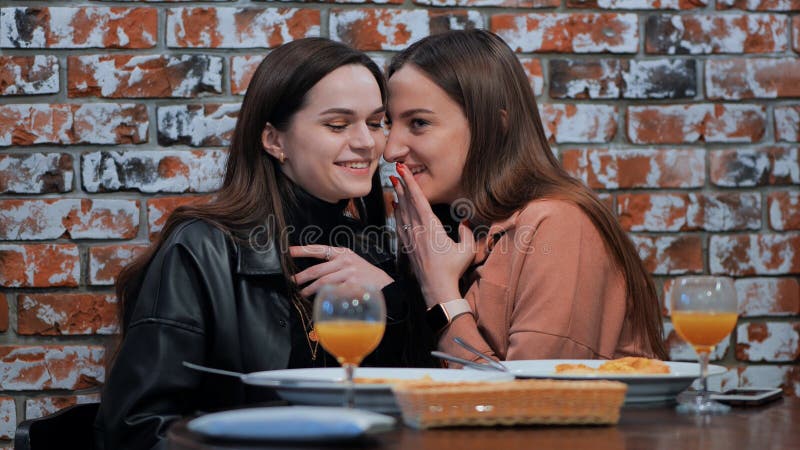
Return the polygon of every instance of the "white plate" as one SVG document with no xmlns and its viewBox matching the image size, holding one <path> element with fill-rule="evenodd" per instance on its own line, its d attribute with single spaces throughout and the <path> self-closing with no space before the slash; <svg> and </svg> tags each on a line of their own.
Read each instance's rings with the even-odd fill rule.
<svg viewBox="0 0 800 450">
<path fill-rule="evenodd" d="M 595 368 L 607 361 L 601 360 L 515 360 L 517 361 L 502 361 L 517 378 L 540 378 L 574 380 L 611 380 L 625 382 L 628 386 L 628 391 L 626 395 L 626 404 L 633 404 L 673 402 L 679 393 L 689 387 L 700 374 L 700 365 L 696 363 L 664 361 L 670 368 L 670 374 L 568 374 L 556 373 L 555 368 L 557 364 L 583 364 Z M 719 375 L 727 372 L 723 366 L 709 365 L 709 375 Z"/>
<path fill-rule="evenodd" d="M 281 398 L 293 404 L 306 405 L 340 406 L 344 403 L 345 376 L 343 368 L 312 368 L 310 369 L 290 369 L 259 372 L 248 374 L 242 378 L 244 382 L 252 385 L 273 387 Z M 356 368 L 355 378 L 422 379 L 427 376 L 436 381 L 509 381 L 515 379 L 511 373 L 449 369 L 386 368 Z M 355 401 L 356 407 L 378 412 L 396 414 L 400 412 L 389 384 L 355 384 Z"/>
<path fill-rule="evenodd" d="M 395 424 L 395 418 L 367 411 L 341 408 L 301 406 L 289 406 L 287 407 L 274 407 L 241 409 L 208 414 L 192 420 L 186 425 L 190 430 L 210 437 L 247 440 L 292 441 L 309 442 L 354 439 L 367 435 L 391 430 Z"/>
</svg>

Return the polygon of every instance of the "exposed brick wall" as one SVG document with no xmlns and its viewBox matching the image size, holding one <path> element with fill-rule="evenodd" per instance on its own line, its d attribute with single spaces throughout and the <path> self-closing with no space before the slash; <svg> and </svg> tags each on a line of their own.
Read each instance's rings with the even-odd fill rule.
<svg viewBox="0 0 800 450">
<path fill-rule="evenodd" d="M 731 369 L 717 385 L 782 385 L 790 394 L 800 394 L 800 193 L 800 0 L 323 0 L 288 3 L 265 1 L 6 1 L 0 11 L 0 340 L 0 447 L 13 437 L 14 423 L 95 398 L 105 375 L 102 365 L 104 346 L 118 329 L 112 284 L 120 267 L 145 248 L 177 205 L 206 200 L 217 189 L 240 102 L 252 73 L 267 49 L 304 36 L 328 36 L 369 51 L 381 65 L 414 40 L 449 29 L 483 26 L 496 32 L 518 51 L 539 101 L 547 135 L 567 169 L 587 182 L 616 211 L 663 293 L 676 275 L 696 273 L 735 275 L 742 319 L 732 336 L 716 351 L 715 358 Z M 694 355 L 666 323 L 672 358 L 693 360 Z"/>
</svg>

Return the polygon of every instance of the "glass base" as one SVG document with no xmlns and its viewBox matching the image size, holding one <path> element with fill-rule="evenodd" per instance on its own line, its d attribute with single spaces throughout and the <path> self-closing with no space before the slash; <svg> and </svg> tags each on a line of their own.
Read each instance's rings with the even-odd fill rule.
<svg viewBox="0 0 800 450">
<path fill-rule="evenodd" d="M 726 414 L 731 410 L 730 406 L 708 399 L 704 399 L 702 395 L 698 395 L 693 399 L 681 403 L 676 407 L 676 411 L 680 414 L 695 415 L 721 415 Z"/>
</svg>

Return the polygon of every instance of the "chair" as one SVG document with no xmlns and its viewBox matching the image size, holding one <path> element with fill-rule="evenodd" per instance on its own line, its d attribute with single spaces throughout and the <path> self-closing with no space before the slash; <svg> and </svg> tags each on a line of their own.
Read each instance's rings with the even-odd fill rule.
<svg viewBox="0 0 800 450">
<path fill-rule="evenodd" d="M 14 450 L 38 450 L 71 448 L 85 450 L 90 450 L 94 447 L 93 438 L 93 425 L 100 403 L 88 403 L 67 407 L 51 415 L 35 419 L 26 420 L 20 423 L 16 430 L 14 441 Z"/>
</svg>

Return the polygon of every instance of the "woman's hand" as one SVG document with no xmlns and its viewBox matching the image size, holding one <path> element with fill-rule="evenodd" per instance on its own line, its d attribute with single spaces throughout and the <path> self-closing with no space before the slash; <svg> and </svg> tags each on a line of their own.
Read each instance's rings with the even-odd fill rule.
<svg viewBox="0 0 800 450">
<path fill-rule="evenodd" d="M 293 258 L 311 257 L 327 261 L 312 266 L 293 276 L 293 281 L 299 286 L 312 281 L 312 283 L 301 290 L 300 294 L 305 297 L 313 296 L 324 284 L 338 284 L 348 282 L 364 285 L 369 285 L 381 289 L 394 281 L 391 277 L 382 270 L 368 262 L 348 248 L 335 247 L 322 245 L 309 245 L 305 246 L 293 246 L 289 248 L 290 254 Z"/>
<path fill-rule="evenodd" d="M 397 170 L 403 182 L 391 177 L 398 199 L 395 209 L 395 216 L 401 251 L 405 251 L 408 255 L 428 306 L 462 297 L 458 288 L 458 281 L 475 258 L 476 246 L 471 230 L 463 222 L 459 226 L 460 243 L 456 243 L 449 238 L 441 222 L 434 214 L 428 201 L 410 171 L 403 165 L 398 163 Z"/>
</svg>

